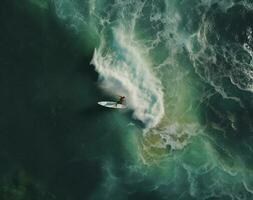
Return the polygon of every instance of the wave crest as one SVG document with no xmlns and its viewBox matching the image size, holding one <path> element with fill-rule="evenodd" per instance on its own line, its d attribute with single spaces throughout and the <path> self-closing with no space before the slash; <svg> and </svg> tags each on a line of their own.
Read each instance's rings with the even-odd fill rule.
<svg viewBox="0 0 253 200">
<path fill-rule="evenodd" d="M 140 50 L 130 38 L 123 32 L 124 28 L 115 28 L 113 32 L 115 40 L 113 41 L 114 47 L 109 49 L 105 48 L 101 45 L 98 49 L 95 50 L 91 63 L 94 65 L 96 70 L 99 74 L 99 81 L 105 90 L 112 91 L 116 94 L 124 94 L 127 98 L 127 104 L 134 110 L 133 116 L 144 123 L 148 129 L 156 126 L 164 115 L 163 98 L 163 93 L 160 81 L 155 77 Z"/>
</svg>

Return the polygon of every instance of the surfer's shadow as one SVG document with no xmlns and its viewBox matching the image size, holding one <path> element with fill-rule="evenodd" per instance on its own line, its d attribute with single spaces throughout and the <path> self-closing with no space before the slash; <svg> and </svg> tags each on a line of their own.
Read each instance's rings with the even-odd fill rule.
<svg viewBox="0 0 253 200">
<path fill-rule="evenodd" d="M 80 113 L 82 115 L 90 117 L 95 117 L 100 115 L 103 114 L 110 112 L 112 112 L 112 109 L 106 109 L 96 104 L 93 105 L 87 108 L 81 110 Z"/>
<path fill-rule="evenodd" d="M 104 107 L 97 104 L 95 104 L 91 106 L 80 111 L 80 114 L 86 117 L 95 118 L 105 114 L 113 113 L 114 112 L 118 112 L 122 114 L 129 122 L 129 123 L 133 124 L 137 127 L 143 129 L 147 128 L 146 127 L 146 125 L 141 121 L 137 119 L 133 118 L 133 115 L 134 111 L 130 109 L 126 109 L 126 110 L 110 108 Z"/>
<path fill-rule="evenodd" d="M 132 124 L 141 129 L 145 129 L 146 127 L 145 123 L 144 123 L 141 121 L 133 117 L 133 115 L 134 111 L 130 109 L 126 110 L 121 112 L 124 112 L 125 117 L 128 119 L 130 124 Z"/>
</svg>

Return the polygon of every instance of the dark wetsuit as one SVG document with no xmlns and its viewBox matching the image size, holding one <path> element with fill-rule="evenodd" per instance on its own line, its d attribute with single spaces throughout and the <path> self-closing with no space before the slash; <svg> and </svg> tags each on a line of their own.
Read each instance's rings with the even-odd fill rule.
<svg viewBox="0 0 253 200">
<path fill-rule="evenodd" d="M 117 102 L 116 104 L 122 104 L 125 98 L 125 96 L 120 96 L 120 98 Z"/>
</svg>

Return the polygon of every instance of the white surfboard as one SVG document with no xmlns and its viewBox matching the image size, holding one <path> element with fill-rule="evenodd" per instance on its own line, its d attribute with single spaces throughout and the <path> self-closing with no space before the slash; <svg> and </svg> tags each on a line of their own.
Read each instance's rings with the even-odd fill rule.
<svg viewBox="0 0 253 200">
<path fill-rule="evenodd" d="M 126 108 L 126 106 L 122 104 L 117 103 L 112 101 L 100 101 L 102 102 L 98 102 L 98 104 L 105 107 L 118 109 L 122 109 Z"/>
</svg>

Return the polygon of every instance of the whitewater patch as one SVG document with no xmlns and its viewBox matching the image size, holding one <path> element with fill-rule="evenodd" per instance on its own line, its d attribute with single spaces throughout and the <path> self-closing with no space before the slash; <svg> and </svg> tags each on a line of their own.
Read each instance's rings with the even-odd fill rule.
<svg viewBox="0 0 253 200">
<path fill-rule="evenodd" d="M 114 94 L 126 95 L 127 99 L 127 105 L 134 110 L 133 117 L 141 121 L 145 124 L 147 129 L 157 126 L 164 114 L 163 97 L 162 85 L 152 72 L 151 68 L 145 60 L 141 50 L 135 42 L 131 38 L 124 29 L 123 27 L 113 29 L 114 40 L 113 42 L 114 46 L 107 50 L 108 47 L 104 47 L 102 42 L 100 47 L 94 51 L 93 58 L 91 62 L 95 67 L 96 70 L 99 74 L 99 82 L 102 88 L 108 91 L 113 91 Z"/>
<path fill-rule="evenodd" d="M 193 33 L 190 40 L 185 44 L 197 74 L 205 81 L 211 84 L 215 89 L 218 92 L 223 96 L 230 96 L 227 87 L 223 85 L 224 79 L 229 79 L 231 83 L 239 89 L 244 91 L 253 92 L 253 72 L 252 61 L 253 57 L 252 48 L 252 29 L 251 24 L 247 22 L 247 18 L 252 17 L 252 9 L 242 4 L 232 4 L 224 9 L 224 4 L 217 4 L 217 8 L 210 7 L 209 11 L 203 14 L 202 21 L 197 32 Z M 242 10 L 238 15 L 238 19 L 241 19 L 241 25 L 244 30 L 243 31 L 235 29 L 233 23 L 238 23 L 231 20 L 232 16 L 239 8 Z M 225 29 L 219 21 L 227 20 Z"/>
<path fill-rule="evenodd" d="M 149 161 L 153 162 L 155 160 L 168 155 L 168 150 L 179 150 L 184 148 L 189 142 L 191 137 L 199 133 L 200 128 L 193 109 L 193 93 L 188 85 L 191 81 L 188 70 L 185 70 L 184 64 L 180 62 L 183 51 L 183 46 L 187 36 L 178 32 L 180 22 L 182 20 L 178 12 L 170 5 L 165 4 L 159 8 L 148 3 L 139 5 L 129 2 L 129 5 L 122 6 L 116 3 L 111 6 L 106 16 L 102 16 L 98 17 L 99 27 L 100 44 L 95 50 L 91 63 L 95 66 L 95 70 L 99 73 L 99 85 L 109 93 L 123 95 L 127 96 L 127 103 L 134 112 L 133 117 L 141 121 L 146 125 L 140 147 L 140 154 L 144 162 Z M 151 17 L 142 17 L 150 13 L 151 11 Z M 121 15 L 117 9 L 122 9 Z M 162 7 L 166 8 L 163 14 Z"/>
</svg>

